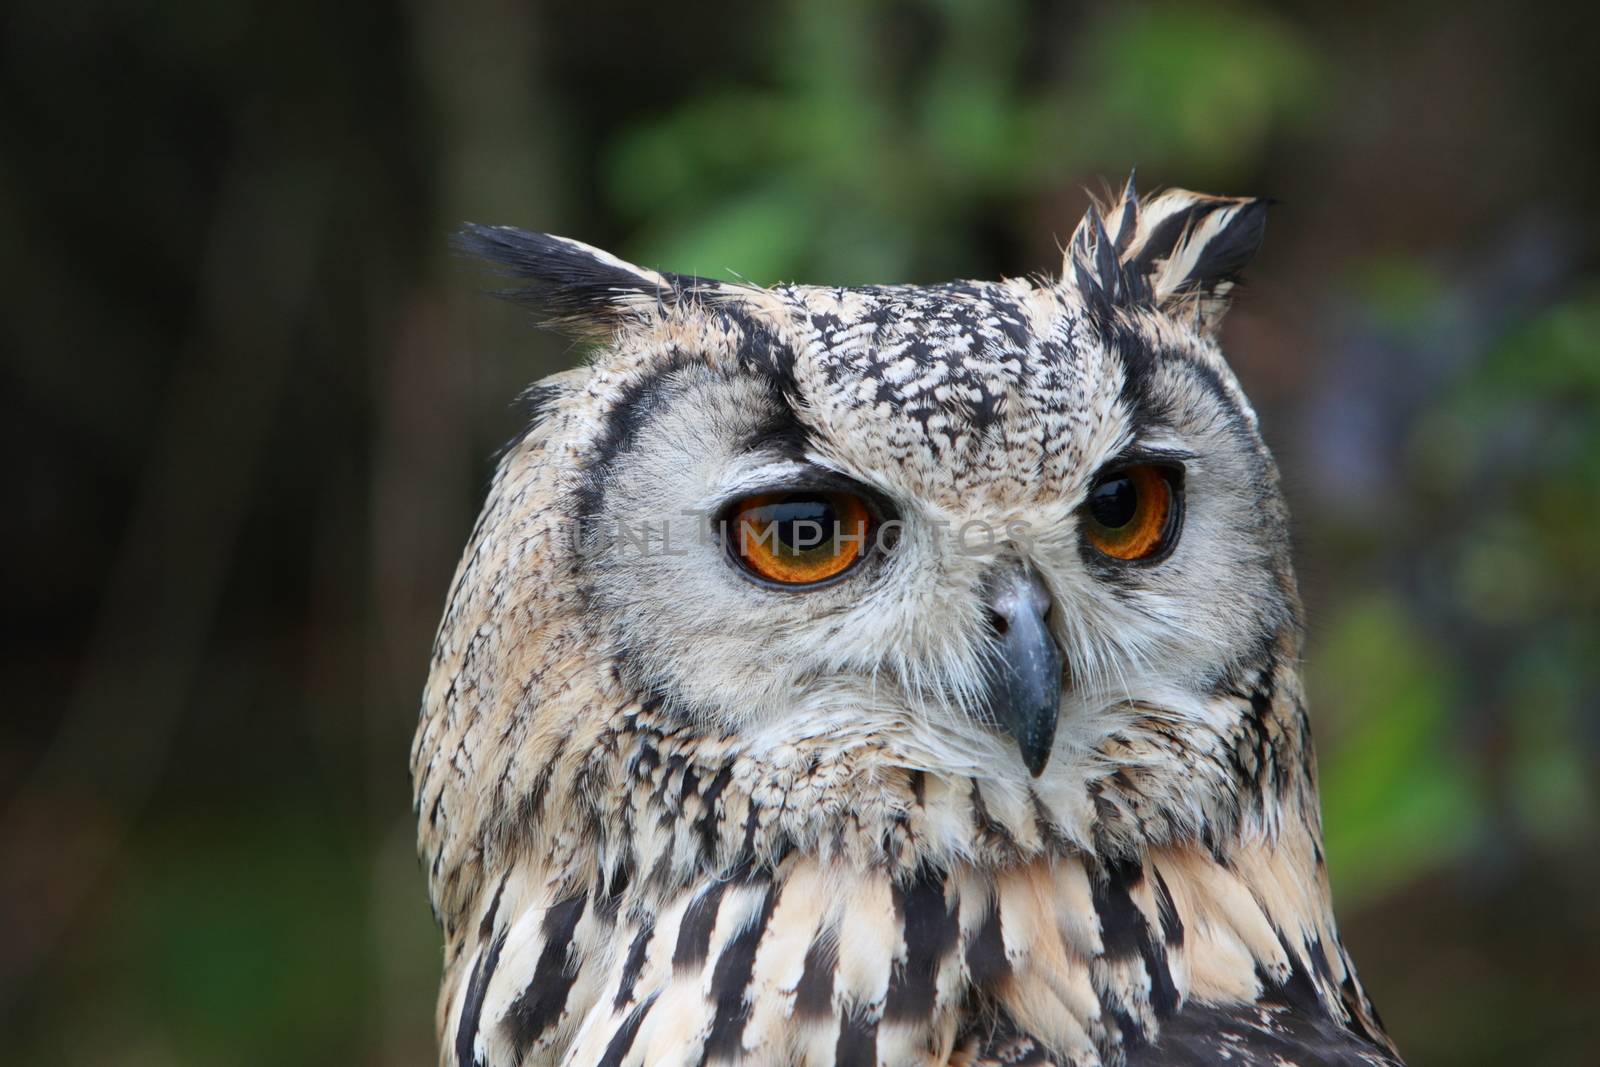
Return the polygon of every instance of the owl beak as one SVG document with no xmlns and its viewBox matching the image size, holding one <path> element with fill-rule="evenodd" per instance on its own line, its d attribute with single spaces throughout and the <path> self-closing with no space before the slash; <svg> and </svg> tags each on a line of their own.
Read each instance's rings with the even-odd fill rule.
<svg viewBox="0 0 1600 1067">
<path fill-rule="evenodd" d="M 997 653 L 989 672 L 988 708 L 992 721 L 1015 739 L 1024 763 L 1033 777 L 1038 777 L 1048 762 L 1054 743 L 1063 677 L 1063 655 L 1047 623 L 1053 600 L 1041 577 L 1021 561 L 1009 563 L 992 577 L 988 588 L 987 605 Z"/>
</svg>

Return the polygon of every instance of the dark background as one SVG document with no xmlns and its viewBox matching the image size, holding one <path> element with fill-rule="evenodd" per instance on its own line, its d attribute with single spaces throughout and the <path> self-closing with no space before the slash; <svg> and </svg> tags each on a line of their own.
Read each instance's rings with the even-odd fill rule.
<svg viewBox="0 0 1600 1067">
<path fill-rule="evenodd" d="M 0 733 L 0 998 L 7 1062 L 62 1064 L 429 1064 L 438 948 L 414 851 L 406 761 L 432 631 L 497 447 L 517 429 L 516 392 L 581 354 L 476 293 L 481 280 L 450 257 L 447 236 L 465 218 L 564 232 L 660 267 L 770 281 L 928 281 L 1052 270 L 1092 187 L 1124 179 L 1282 198 L 1224 340 L 1286 470 L 1311 626 L 1308 668 L 1320 746 L 1330 861 L 1346 937 L 1400 1045 L 1416 1064 L 1582 1064 L 1600 1061 L 1596 777 L 1600 753 L 1600 268 L 1595 252 L 1600 181 L 1600 8 L 1565 4 L 1060 4 L 942 0 L 872 4 L 372 3 L 16 0 L 0 12 L 0 440 L 11 462 L 4 511 L 4 709 Z"/>
</svg>

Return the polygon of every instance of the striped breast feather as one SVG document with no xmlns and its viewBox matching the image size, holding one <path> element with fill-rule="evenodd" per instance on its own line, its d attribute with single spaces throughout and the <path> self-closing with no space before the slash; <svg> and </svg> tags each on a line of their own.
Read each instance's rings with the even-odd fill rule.
<svg viewBox="0 0 1600 1067">
<path fill-rule="evenodd" d="M 1165 853 L 1116 865 L 1062 857 L 999 870 L 920 871 L 897 879 L 884 872 L 840 870 L 796 853 L 769 870 L 748 866 L 654 904 L 644 891 L 610 903 L 602 892 L 554 898 L 541 880 L 510 875 L 495 891 L 448 1003 L 445 1063 L 638 1067 L 671 1064 L 838 1067 L 1034 1064 L 1298 1064 L 1304 1067 L 1396 1063 L 1325 915 L 1301 913 L 1322 895 L 1271 869 L 1271 857 L 1242 854 L 1221 865 L 1202 853 Z"/>
<path fill-rule="evenodd" d="M 953 1049 L 963 988 L 959 920 L 945 879 L 929 877 L 898 885 L 883 874 L 840 875 L 807 858 L 791 857 L 771 872 L 749 871 L 698 888 L 647 920 L 632 924 L 630 949 L 612 963 L 600 996 L 580 1026 L 563 1063 L 574 1065 L 735 1064 L 943 1064 Z"/>
</svg>

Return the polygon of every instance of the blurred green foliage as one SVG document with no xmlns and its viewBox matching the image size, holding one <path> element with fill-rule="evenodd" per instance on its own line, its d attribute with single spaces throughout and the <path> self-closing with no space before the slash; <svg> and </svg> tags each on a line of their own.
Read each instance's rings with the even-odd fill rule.
<svg viewBox="0 0 1600 1067">
<path fill-rule="evenodd" d="M 1338 748 L 1323 757 L 1320 776 L 1327 856 L 1343 900 L 1356 893 L 1375 893 L 1469 847 L 1482 824 L 1483 807 L 1451 734 L 1451 715 L 1459 696 L 1456 679 L 1440 649 L 1391 596 L 1370 591 L 1345 606 L 1319 639 L 1312 659 L 1314 691 L 1323 703 L 1336 705 L 1351 722 Z"/>
<path fill-rule="evenodd" d="M 690 272 L 762 282 L 809 279 L 848 284 L 946 277 L 972 267 L 975 233 L 953 224 L 986 201 L 1054 188 L 1099 160 L 1120 157 L 1163 168 L 1179 160 L 1196 182 L 1225 174 L 1259 154 L 1273 125 L 1309 114 L 1316 77 L 1314 58 L 1298 36 L 1261 10 L 1181 7 L 1117 8 L 1085 21 L 1047 78 L 1025 78 L 1029 28 L 1021 0 L 952 0 L 915 4 L 823 2 L 787 5 L 766 37 L 752 44 L 768 56 L 771 83 L 760 86 L 718 86 L 621 135 L 606 157 L 605 187 L 619 214 L 645 227 L 631 251 L 647 262 L 671 262 Z"/>
<path fill-rule="evenodd" d="M 1592 836 L 1597 804 L 1593 734 L 1600 691 L 1600 463 L 1600 360 L 1595 357 L 1600 304 L 1592 293 L 1581 292 L 1518 323 L 1421 412 L 1405 444 L 1400 484 L 1415 495 L 1415 506 L 1402 512 L 1430 540 L 1430 589 L 1415 603 L 1393 589 L 1374 588 L 1352 595 L 1323 634 L 1312 662 L 1320 696 L 1352 724 L 1323 768 L 1328 853 L 1345 889 L 1376 893 L 1447 861 L 1462 861 L 1490 835 L 1511 833 L 1561 845 Z M 1384 328 L 1403 335 L 1426 327 L 1427 309 L 1449 299 L 1448 291 L 1417 264 L 1375 263 L 1366 301 Z M 1472 764 L 1461 722 L 1469 709 L 1488 706 L 1507 726 L 1496 759 L 1505 766 L 1500 776 Z M 1423 617 L 1431 606 L 1447 621 L 1431 627 Z"/>
</svg>

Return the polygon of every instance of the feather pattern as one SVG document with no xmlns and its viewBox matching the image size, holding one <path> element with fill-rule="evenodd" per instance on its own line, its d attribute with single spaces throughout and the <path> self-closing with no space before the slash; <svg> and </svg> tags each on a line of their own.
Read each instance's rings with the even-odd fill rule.
<svg viewBox="0 0 1600 1067">
<path fill-rule="evenodd" d="M 1118 200 L 1110 205 L 1091 205 L 1068 245 L 1066 266 L 1082 290 L 1102 312 L 1144 304 L 1153 306 L 1205 333 L 1214 331 L 1240 273 L 1262 243 L 1269 199 L 1214 197 L 1182 190 L 1168 190 L 1141 202 L 1131 178 Z M 1106 235 L 1107 220 L 1113 220 L 1118 233 L 1114 240 Z"/>
<path fill-rule="evenodd" d="M 411 760 L 422 854 L 446 947 L 437 1023 L 446 1067 L 740 1064 L 752 1067 L 1237 1064 L 1399 1064 L 1337 934 L 1324 867 L 1309 725 L 1299 682 L 1300 625 L 1274 469 L 1209 331 L 1260 229 L 1262 202 L 1170 192 L 1140 202 L 1130 185 L 1116 205 L 1091 211 L 1069 246 L 1063 280 L 845 289 L 731 287 L 643 270 L 572 242 L 503 230 L 473 230 L 472 247 L 502 260 L 541 311 L 607 338 L 594 363 L 540 383 L 536 417 L 503 456 L 456 577 L 438 637 Z M 974 598 L 984 563 L 946 552 L 914 521 L 875 585 L 775 603 L 727 578 L 718 548 L 628 558 L 589 553 L 580 529 L 619 508 L 702 501 L 798 468 L 851 478 L 951 527 L 978 516 L 1027 517 L 1042 531 L 1027 548 L 1051 589 L 1070 680 L 1051 764 L 1032 778 L 972 706 L 983 650 Z M 1087 478 L 1131 448 L 1178 439 L 1199 450 L 1194 503 L 1175 570 L 1106 575 L 1072 535 Z"/>
</svg>

